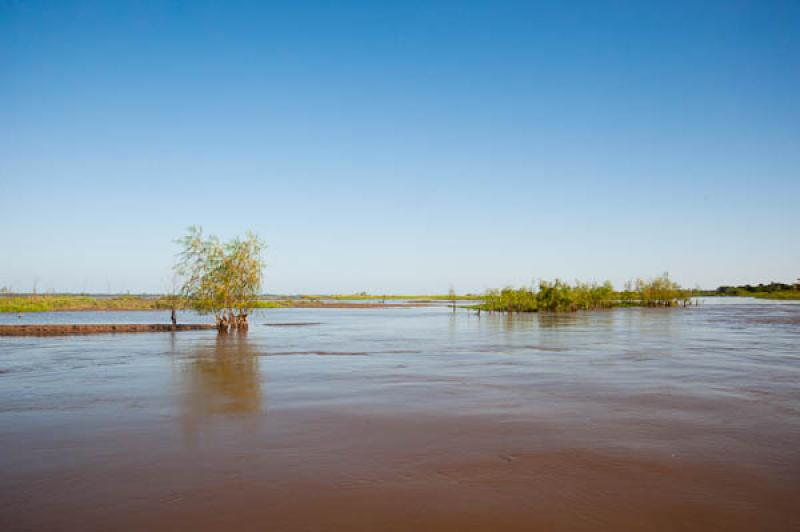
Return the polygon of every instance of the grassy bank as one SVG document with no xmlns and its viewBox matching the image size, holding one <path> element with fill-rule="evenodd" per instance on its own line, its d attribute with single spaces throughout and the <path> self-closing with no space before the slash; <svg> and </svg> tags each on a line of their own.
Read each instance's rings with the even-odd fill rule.
<svg viewBox="0 0 800 532">
<path fill-rule="evenodd" d="M 63 311 L 127 311 L 150 310 L 167 310 L 171 308 L 170 300 L 166 297 L 124 296 L 102 297 L 79 295 L 16 295 L 12 296 L 0 296 L 0 312 L 19 313 Z M 252 308 L 259 309 L 271 309 L 305 307 L 315 304 L 323 305 L 321 300 L 329 300 L 345 302 L 384 299 L 374 296 L 342 296 L 305 296 L 283 299 L 262 299 L 253 303 Z M 418 302 L 450 299 L 449 296 L 386 296 L 385 300 L 409 300 Z M 475 296 L 458 296 L 458 299 L 474 299 Z M 335 306 L 332 302 L 328 306 Z"/>
<path fill-rule="evenodd" d="M 293 306 L 292 300 L 259 300 L 252 303 L 252 308 L 261 309 L 289 308 Z"/>
<path fill-rule="evenodd" d="M 781 300 L 800 300 L 800 291 L 790 290 L 792 291 L 778 292 L 745 292 L 737 294 L 735 293 L 729 293 L 721 294 L 714 291 L 705 291 L 698 293 L 699 296 L 706 297 L 717 297 L 721 298 L 736 297 L 747 297 L 760 299 Z"/>
<path fill-rule="evenodd" d="M 453 295 L 373 295 L 361 293 L 359 294 L 318 295 L 309 295 L 301 296 L 302 298 L 320 300 L 337 300 L 346 301 L 351 300 L 355 301 L 364 300 L 388 300 L 441 301 L 445 301 L 453 299 Z M 456 295 L 454 299 L 461 300 L 482 300 L 484 296 L 472 294 Z"/>
<path fill-rule="evenodd" d="M 800 290 L 788 290 L 788 291 L 748 294 L 752 297 L 755 297 L 761 299 L 784 300 L 800 300 Z"/>
<path fill-rule="evenodd" d="M 798 279 L 798 283 L 794 284 L 775 282 L 754 284 L 748 284 L 735 286 L 723 285 L 714 290 L 703 290 L 700 295 L 707 296 L 723 296 L 746 297 L 753 297 L 763 299 L 788 300 L 800 300 L 800 279 Z"/>
<path fill-rule="evenodd" d="M 164 298 L 132 296 L 98 297 L 70 295 L 25 295 L 21 296 L 10 296 L 0 297 L 0 312 L 13 312 L 17 313 L 59 311 L 91 311 L 114 310 L 154 310 L 171 308 L 169 302 Z"/>
<path fill-rule="evenodd" d="M 481 310 L 505 312 L 536 312 L 540 311 L 559 312 L 572 312 L 580 310 L 596 310 L 624 306 L 669 307 L 688 304 L 693 292 L 682 288 L 665 274 L 649 281 L 639 280 L 634 283 L 628 283 L 624 291 L 616 291 L 611 283 L 580 283 L 570 284 L 559 280 L 540 282 L 537 288 L 507 288 L 500 290 L 490 290 L 483 297 L 483 303 L 474 307 Z"/>
</svg>

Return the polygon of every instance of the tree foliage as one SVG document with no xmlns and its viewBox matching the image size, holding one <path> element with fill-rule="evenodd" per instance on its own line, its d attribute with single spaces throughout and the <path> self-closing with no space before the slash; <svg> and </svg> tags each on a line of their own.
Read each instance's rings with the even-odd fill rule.
<svg viewBox="0 0 800 532">
<path fill-rule="evenodd" d="M 215 236 L 205 236 L 201 227 L 192 225 L 185 236 L 177 241 L 181 248 L 175 270 L 183 279 L 181 292 L 192 308 L 202 313 L 213 313 L 220 330 L 247 327 L 247 317 L 260 292 L 265 264 L 262 258 L 262 252 L 265 245 L 255 234 L 248 232 L 245 238 L 237 238 L 224 242 Z"/>
<path fill-rule="evenodd" d="M 745 296 L 757 293 L 762 294 L 762 293 L 785 292 L 800 289 L 800 278 L 797 284 L 791 284 L 776 282 L 771 282 L 767 284 L 761 283 L 757 285 L 753 285 L 749 284 L 736 286 L 720 286 L 713 293 L 721 295 L 741 296 Z"/>
</svg>

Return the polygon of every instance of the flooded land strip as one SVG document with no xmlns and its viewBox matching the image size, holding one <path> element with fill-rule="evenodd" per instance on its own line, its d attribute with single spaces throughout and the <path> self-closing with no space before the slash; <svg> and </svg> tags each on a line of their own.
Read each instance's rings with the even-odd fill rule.
<svg viewBox="0 0 800 532">
<path fill-rule="evenodd" d="M 180 324 L 173 326 L 169 324 L 28 324 L 24 325 L 0 325 L 0 336 L 61 336 L 118 333 L 162 332 L 209 330 L 217 328 L 214 324 Z"/>
</svg>

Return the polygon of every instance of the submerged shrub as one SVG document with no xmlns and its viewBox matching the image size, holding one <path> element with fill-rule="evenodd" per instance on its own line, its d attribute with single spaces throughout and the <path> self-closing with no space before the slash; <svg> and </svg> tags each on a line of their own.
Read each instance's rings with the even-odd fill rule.
<svg viewBox="0 0 800 532">
<path fill-rule="evenodd" d="M 484 296 L 484 303 L 476 307 L 482 310 L 506 312 L 535 312 L 539 311 L 564 312 L 604 309 L 620 306 L 675 306 L 682 303 L 686 305 L 691 295 L 691 291 L 682 289 L 678 284 L 670 280 L 667 273 L 650 281 L 638 280 L 635 284 L 628 282 L 622 292 L 616 292 L 610 280 L 601 284 L 595 283 L 577 282 L 573 285 L 557 279 L 553 281 L 540 281 L 537 288 L 519 288 L 507 287 L 501 290 L 488 290 Z"/>
<path fill-rule="evenodd" d="M 662 275 L 648 281 L 640 279 L 636 281 L 636 291 L 640 305 L 652 307 L 661 306 L 668 307 L 682 304 L 686 305 L 691 297 L 691 291 L 682 289 L 679 284 L 671 280 L 667 272 Z"/>
<path fill-rule="evenodd" d="M 507 287 L 501 290 L 491 290 L 487 291 L 483 304 L 479 308 L 492 311 L 519 312 L 534 312 L 538 310 L 536 295 L 533 291 L 527 288 L 523 288 L 515 289 L 511 287 Z"/>
</svg>

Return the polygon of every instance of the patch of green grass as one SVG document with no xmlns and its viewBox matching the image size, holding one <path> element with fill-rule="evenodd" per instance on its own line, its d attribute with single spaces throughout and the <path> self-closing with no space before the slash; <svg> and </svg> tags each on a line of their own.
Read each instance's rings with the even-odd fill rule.
<svg viewBox="0 0 800 532">
<path fill-rule="evenodd" d="M 98 297 L 75 295 L 23 295 L 21 296 L 0 296 L 0 312 L 18 313 L 64 311 L 92 311 L 115 310 L 121 311 L 146 310 L 167 310 L 173 307 L 169 296 L 154 297 L 132 296 Z M 261 309 L 292 308 L 302 303 L 319 302 L 323 299 L 340 300 L 338 301 L 380 299 L 376 297 L 359 295 L 357 296 L 304 296 L 292 299 L 264 299 L 253 302 L 250 308 Z M 442 300 L 449 299 L 449 296 L 386 296 L 386 300 L 415 299 Z M 467 299 L 477 298 L 472 296 L 458 298 Z"/>
<path fill-rule="evenodd" d="M 291 300 L 259 300 L 252 303 L 252 308 L 261 309 L 289 308 L 294 306 Z"/>
<path fill-rule="evenodd" d="M 170 305 L 166 298 L 149 298 L 138 296 L 120 296 L 105 298 L 100 298 L 88 296 L 60 295 L 28 295 L 26 296 L 8 296 L 0 297 L 0 312 L 13 312 L 17 313 L 59 311 L 116 310 L 146 310 L 169 309 Z"/>
<path fill-rule="evenodd" d="M 319 300 L 319 299 L 338 300 L 417 300 L 451 300 L 452 296 L 447 294 L 441 295 L 371 295 L 362 293 L 360 294 L 311 295 L 301 296 L 304 298 Z M 472 294 L 456 295 L 454 299 L 461 300 L 482 300 L 484 296 Z"/>
</svg>

